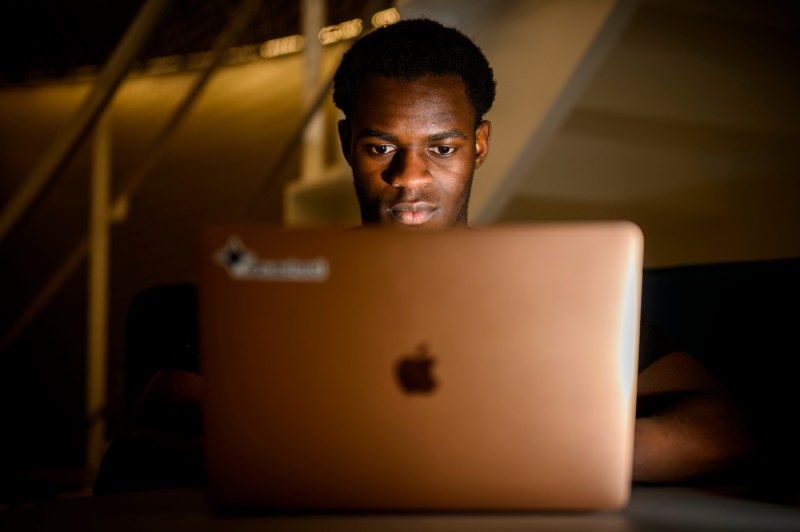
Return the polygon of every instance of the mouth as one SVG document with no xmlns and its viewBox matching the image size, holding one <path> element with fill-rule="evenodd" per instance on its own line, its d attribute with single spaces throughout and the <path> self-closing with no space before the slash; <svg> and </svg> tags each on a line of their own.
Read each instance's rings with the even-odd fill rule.
<svg viewBox="0 0 800 532">
<path fill-rule="evenodd" d="M 388 210 L 394 220 L 399 223 L 405 225 L 420 225 L 429 221 L 434 215 L 437 209 L 435 205 L 425 202 L 405 202 L 392 205 Z"/>
</svg>

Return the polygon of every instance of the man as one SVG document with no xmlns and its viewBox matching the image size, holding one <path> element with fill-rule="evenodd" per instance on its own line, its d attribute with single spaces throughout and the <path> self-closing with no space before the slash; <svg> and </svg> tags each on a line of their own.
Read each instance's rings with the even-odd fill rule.
<svg viewBox="0 0 800 532">
<path fill-rule="evenodd" d="M 343 58 L 334 78 L 334 102 L 346 115 L 338 126 L 344 156 L 352 168 L 363 224 L 411 229 L 466 228 L 468 202 L 474 171 L 482 165 L 488 155 L 491 124 L 483 118 L 493 103 L 495 92 L 493 73 L 481 50 L 459 31 L 428 20 L 408 20 L 378 30 L 357 41 Z M 639 482 L 679 482 L 726 469 L 747 454 L 751 445 L 743 422 L 734 402 L 718 380 L 688 354 L 677 350 L 643 322 L 641 349 L 633 476 Z"/>
<path fill-rule="evenodd" d="M 360 40 L 345 54 L 334 78 L 334 102 L 345 114 L 338 127 L 342 149 L 352 171 L 363 224 L 409 230 L 468 228 L 468 205 L 473 175 L 488 157 L 491 124 L 483 118 L 495 99 L 495 83 L 492 70 L 480 49 L 459 31 L 426 19 L 404 21 L 374 31 Z M 677 351 L 643 322 L 633 472 L 634 482 L 679 482 L 726 470 L 749 451 L 749 439 L 735 405 L 720 383 L 687 353 Z M 96 492 L 202 483 L 202 430 L 198 414 L 202 390 L 202 377 L 191 372 L 174 371 L 157 374 L 131 415 L 129 431 L 110 447 L 95 487 Z"/>
</svg>

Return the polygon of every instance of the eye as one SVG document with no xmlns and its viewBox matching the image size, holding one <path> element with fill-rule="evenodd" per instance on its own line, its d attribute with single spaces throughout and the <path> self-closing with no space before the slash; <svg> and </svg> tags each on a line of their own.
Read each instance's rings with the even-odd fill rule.
<svg viewBox="0 0 800 532">
<path fill-rule="evenodd" d="M 397 149 L 392 145 L 388 145 L 385 144 L 381 145 L 367 145 L 366 148 L 367 152 L 372 155 L 387 155 L 393 153 Z"/>
<path fill-rule="evenodd" d="M 435 146 L 429 149 L 436 155 L 441 156 L 446 156 L 451 155 L 455 152 L 456 148 L 452 146 Z"/>
</svg>

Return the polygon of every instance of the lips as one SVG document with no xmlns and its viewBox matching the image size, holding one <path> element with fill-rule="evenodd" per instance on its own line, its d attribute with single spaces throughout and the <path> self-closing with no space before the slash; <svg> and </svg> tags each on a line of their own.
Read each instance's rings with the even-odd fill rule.
<svg viewBox="0 0 800 532">
<path fill-rule="evenodd" d="M 389 207 L 389 211 L 395 221 L 405 225 L 419 225 L 428 222 L 433 216 L 437 208 L 431 203 L 419 201 L 420 202 L 408 202 L 398 203 Z"/>
</svg>

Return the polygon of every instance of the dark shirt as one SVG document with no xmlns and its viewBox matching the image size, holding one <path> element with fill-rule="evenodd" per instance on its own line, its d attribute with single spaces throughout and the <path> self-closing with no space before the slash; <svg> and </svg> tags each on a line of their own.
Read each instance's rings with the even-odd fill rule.
<svg viewBox="0 0 800 532">
<path fill-rule="evenodd" d="M 640 321 L 639 352 L 639 359 L 638 372 L 641 373 L 648 367 L 661 358 L 670 353 L 680 350 L 676 343 L 659 329 L 648 321 L 643 314 Z"/>
</svg>

